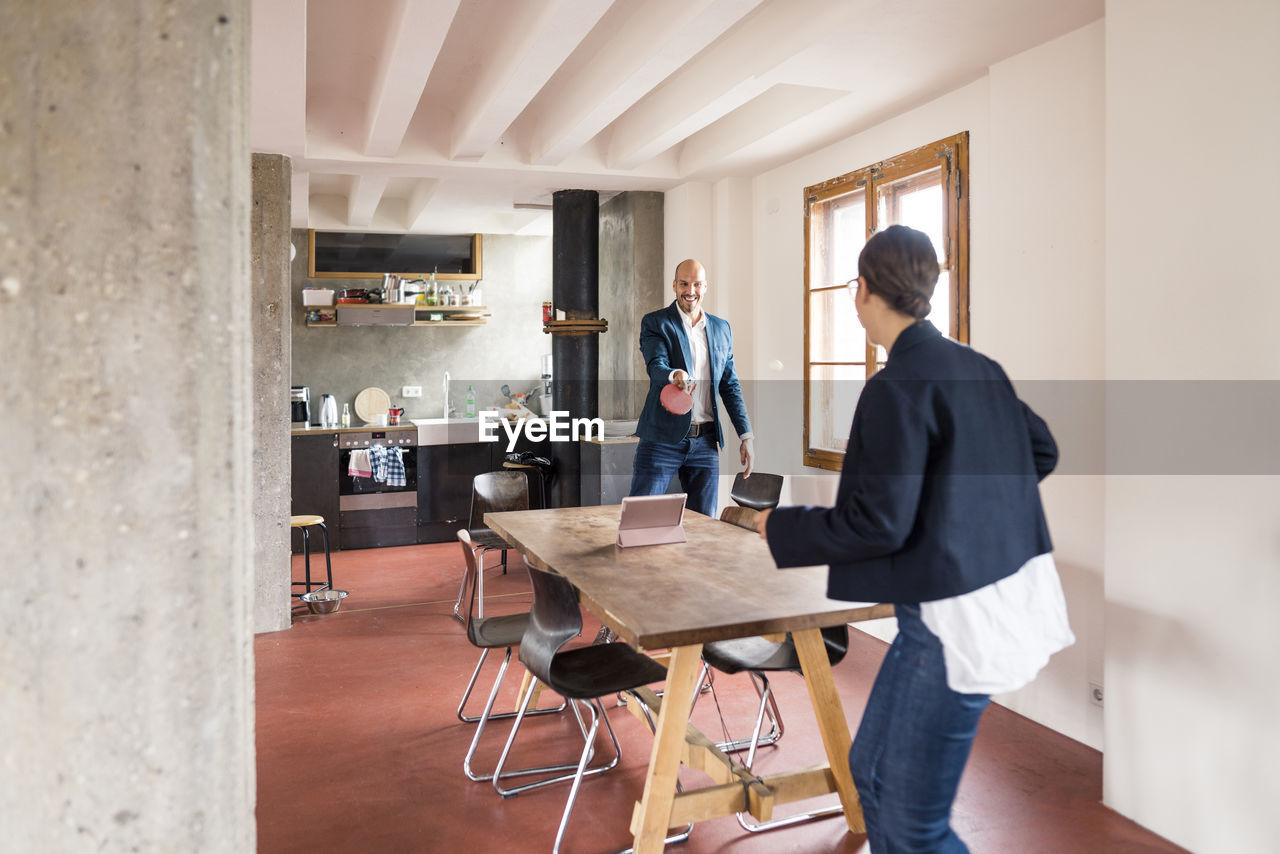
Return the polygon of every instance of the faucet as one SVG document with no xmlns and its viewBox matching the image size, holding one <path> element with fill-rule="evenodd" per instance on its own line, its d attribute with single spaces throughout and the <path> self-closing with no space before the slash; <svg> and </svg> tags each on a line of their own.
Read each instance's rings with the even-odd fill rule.
<svg viewBox="0 0 1280 854">
<path fill-rule="evenodd" d="M 449 398 L 450 376 L 449 372 L 445 371 L 443 375 L 443 393 L 444 397 L 443 410 L 443 416 L 446 420 L 451 416 L 453 409 L 450 404 Z"/>
</svg>

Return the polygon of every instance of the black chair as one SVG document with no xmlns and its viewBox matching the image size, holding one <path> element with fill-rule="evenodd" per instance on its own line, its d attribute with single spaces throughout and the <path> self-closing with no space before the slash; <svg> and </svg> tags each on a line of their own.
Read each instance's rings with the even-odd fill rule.
<svg viewBox="0 0 1280 854">
<path fill-rule="evenodd" d="M 464 578 L 464 592 L 468 603 L 465 622 L 468 640 L 482 652 L 458 707 L 457 716 L 461 721 L 478 724 L 463 764 L 464 774 L 473 781 L 486 781 L 492 779 L 493 774 L 479 775 L 472 771 L 471 764 L 486 724 L 489 720 L 515 718 L 517 712 L 493 713 L 492 709 L 510 660 L 513 647 L 519 645 L 528 623 L 529 612 L 486 618 L 477 615 L 477 593 L 480 575 L 474 546 L 467 531 L 461 530 L 456 533 L 462 547 L 465 565 Z M 483 710 L 479 716 L 467 716 L 463 712 L 490 650 L 505 647 L 505 654 Z M 576 764 L 541 768 L 527 769 L 517 772 L 508 772 L 508 776 L 575 769 Z M 529 711 L 530 716 L 563 711 L 566 706 L 563 702 L 559 707 Z"/>
<path fill-rule="evenodd" d="M 753 472 L 749 478 L 744 478 L 740 471 L 735 477 L 731 490 L 730 497 L 739 505 L 756 510 L 774 509 L 779 503 L 783 480 L 781 475 L 762 472 Z"/>
<path fill-rule="evenodd" d="M 749 749 L 745 768 L 751 769 L 758 747 L 776 743 L 784 733 L 784 725 L 766 674 L 778 672 L 802 673 L 798 653 L 791 636 L 788 632 L 784 640 L 776 641 L 755 637 L 709 642 L 703 646 L 704 671 L 701 677 L 705 682 L 707 667 L 729 675 L 746 672 L 752 680 L 760 699 L 751 738 L 730 740 L 716 744 L 721 751 L 732 752 Z M 774 829 L 841 814 L 843 808 L 838 805 L 760 823 L 748 822 L 746 813 L 738 813 L 738 822 L 746 831 L 757 832 Z M 834 666 L 845 657 L 848 649 L 848 626 L 842 625 L 820 629 L 830 664 Z M 742 512 L 740 508 L 728 507 L 721 513 L 721 520 L 754 531 L 756 511 Z M 766 711 L 771 719 L 770 732 L 762 736 L 761 731 Z"/>
<path fill-rule="evenodd" d="M 529 510 L 529 495 L 528 476 L 522 471 L 495 471 L 476 475 L 473 480 L 471 502 L 467 530 L 478 558 L 481 576 L 478 583 L 479 599 L 477 614 L 483 615 L 483 559 L 486 551 L 501 550 L 501 565 L 505 574 L 507 563 L 507 552 L 511 545 L 485 525 L 483 519 L 486 512 Z M 461 584 L 454 610 L 455 617 L 462 621 L 463 586 Z"/>
<path fill-rule="evenodd" d="M 494 787 L 504 797 L 510 797 L 532 788 L 572 779 L 567 803 L 555 837 L 553 853 L 559 850 L 582 778 L 608 770 L 617 764 L 620 754 L 618 742 L 600 698 L 620 692 L 634 694 L 636 688 L 666 679 L 666 667 L 622 643 L 601 644 L 562 650 L 563 646 L 581 633 L 582 621 L 576 589 L 565 578 L 529 566 L 529 573 L 533 589 L 533 602 L 526 631 L 520 645 L 519 660 L 537 680 L 569 700 L 576 712 L 580 705 L 591 713 L 591 723 L 575 773 L 553 777 L 510 789 L 501 787 L 499 780 L 505 776 L 503 769 L 527 711 L 533 692 L 526 694 L 495 770 Z M 613 745 L 614 755 L 608 764 L 591 768 L 587 767 L 593 756 L 595 739 L 602 717 Z"/>
</svg>

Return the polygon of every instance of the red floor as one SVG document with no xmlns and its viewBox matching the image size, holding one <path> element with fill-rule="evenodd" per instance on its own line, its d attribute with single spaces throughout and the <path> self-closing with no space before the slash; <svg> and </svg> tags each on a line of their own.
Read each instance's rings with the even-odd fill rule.
<svg viewBox="0 0 1280 854">
<path fill-rule="evenodd" d="M 504 800 L 487 784 L 467 781 L 460 766 L 474 730 L 454 713 L 478 655 L 451 614 L 463 563 L 459 545 L 444 544 L 334 553 L 335 586 L 351 591 L 338 613 L 318 617 L 296 610 L 292 629 L 256 637 L 258 840 L 261 854 L 300 852 L 383 854 L 446 851 L 550 851 L 568 790 L 563 783 Z M 954 809 L 954 825 L 976 854 L 1026 854 L 1032 852 L 1173 852 L 1182 850 L 1101 805 L 1101 754 L 993 704 L 986 713 Z M 652 740 L 646 727 L 624 709 L 609 707 L 624 752 L 618 769 L 583 782 L 563 851 L 600 852 L 626 848 L 631 807 L 640 795 Z M 865 838 L 848 834 L 839 818 L 752 836 L 728 818 L 698 824 L 689 843 L 668 848 L 677 852 L 857 852 Z M 777 747 L 764 749 L 756 761 L 759 772 L 824 762 L 801 679 L 783 673 L 773 681 L 788 730 Z M 521 766 L 576 758 L 581 743 L 571 714 L 529 719 L 510 761 Z M 735 736 L 748 734 L 756 698 L 744 675 L 717 681 L 719 708 L 708 694 L 695 707 L 694 723 L 712 738 L 723 738 L 721 717 Z M 886 646 L 854 631 L 850 653 L 834 672 L 853 730 Z M 512 552 L 510 574 L 485 570 L 487 614 L 528 608 L 527 580 L 519 554 Z M 492 769 L 510 724 L 493 723 L 477 753 L 476 770 Z M 473 714 L 481 708 L 499 659 L 493 653 L 468 708 Z M 504 683 L 508 709 L 523 672 L 514 660 Z M 709 778 L 685 769 L 681 778 L 691 786 L 704 785 Z M 593 639 L 598 623 L 587 614 L 583 642 Z M 295 558 L 295 578 L 301 578 L 301 558 Z"/>
</svg>

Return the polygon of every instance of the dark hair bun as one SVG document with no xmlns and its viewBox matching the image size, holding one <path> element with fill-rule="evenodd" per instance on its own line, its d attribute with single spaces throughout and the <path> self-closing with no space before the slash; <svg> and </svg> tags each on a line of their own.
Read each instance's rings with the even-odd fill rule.
<svg viewBox="0 0 1280 854">
<path fill-rule="evenodd" d="M 940 271 L 936 253 L 927 235 L 920 231 L 899 225 L 894 225 L 870 237 L 859 257 L 858 270 L 871 292 L 881 297 L 894 310 L 918 320 L 925 318 L 931 310 L 931 299 Z"/>
</svg>

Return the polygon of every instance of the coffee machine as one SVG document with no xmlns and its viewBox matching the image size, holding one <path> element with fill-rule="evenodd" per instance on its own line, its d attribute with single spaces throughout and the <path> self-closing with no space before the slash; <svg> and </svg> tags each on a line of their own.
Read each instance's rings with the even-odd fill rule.
<svg viewBox="0 0 1280 854">
<path fill-rule="evenodd" d="M 305 428 L 310 426 L 310 391 L 308 386 L 293 386 L 290 393 L 291 407 L 291 420 L 292 426 Z"/>
</svg>

